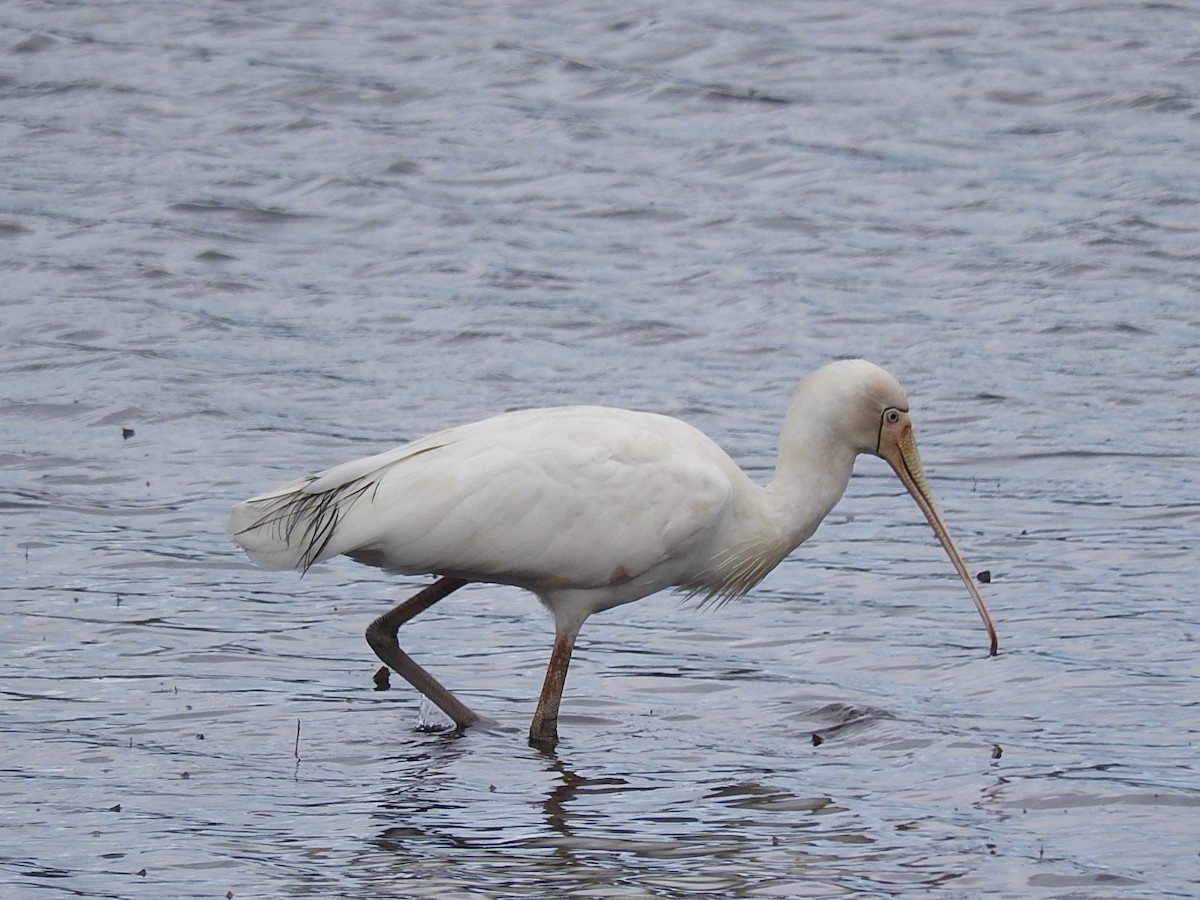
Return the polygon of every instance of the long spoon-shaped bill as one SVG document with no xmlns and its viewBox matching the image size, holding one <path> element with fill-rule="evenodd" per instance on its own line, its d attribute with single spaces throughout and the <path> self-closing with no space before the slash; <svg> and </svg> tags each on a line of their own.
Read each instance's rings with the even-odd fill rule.
<svg viewBox="0 0 1200 900">
<path fill-rule="evenodd" d="M 898 429 L 890 429 L 885 425 L 881 432 L 877 453 L 889 463 L 920 508 L 970 593 L 987 629 L 990 639 L 990 655 L 995 656 L 998 651 L 998 636 L 993 622 L 982 597 L 973 583 L 965 564 L 936 508 L 926 480 L 910 424 L 905 420 Z"/>
</svg>

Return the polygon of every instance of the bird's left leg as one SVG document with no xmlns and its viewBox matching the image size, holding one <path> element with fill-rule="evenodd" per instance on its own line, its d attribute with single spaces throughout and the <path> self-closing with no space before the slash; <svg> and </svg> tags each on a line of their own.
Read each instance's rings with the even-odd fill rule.
<svg viewBox="0 0 1200 900">
<path fill-rule="evenodd" d="M 539 701 L 531 724 L 529 739 L 530 743 L 536 746 L 552 747 L 558 742 L 557 723 L 563 689 L 576 637 L 576 632 L 561 632 L 557 634 Z"/>
<path fill-rule="evenodd" d="M 467 583 L 460 578 L 442 577 L 398 606 L 374 620 L 366 630 L 366 639 L 379 658 L 394 670 L 450 717 L 458 728 L 465 728 L 479 721 L 481 717 L 460 701 L 454 695 L 403 651 L 398 644 L 398 630 L 400 626 L 438 601 Z"/>
</svg>

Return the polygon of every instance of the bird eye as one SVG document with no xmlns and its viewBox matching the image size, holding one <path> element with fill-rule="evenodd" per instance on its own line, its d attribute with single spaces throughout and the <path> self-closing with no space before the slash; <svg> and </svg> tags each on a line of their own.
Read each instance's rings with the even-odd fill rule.
<svg viewBox="0 0 1200 900">
<path fill-rule="evenodd" d="M 893 408 L 890 408 L 884 411 L 883 418 L 884 422 L 889 425 L 895 425 L 900 421 L 901 415 L 897 409 Z"/>
</svg>

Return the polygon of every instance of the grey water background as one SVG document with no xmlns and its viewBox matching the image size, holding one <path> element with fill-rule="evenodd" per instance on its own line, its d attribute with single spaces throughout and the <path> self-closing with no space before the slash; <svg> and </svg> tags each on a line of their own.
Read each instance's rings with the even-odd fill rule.
<svg viewBox="0 0 1200 900">
<path fill-rule="evenodd" d="M 1197 546 L 1200 542 L 1200 9 L 1193 3 L 533 3 L 15 3 L 0 7 L 0 592 L 0 895 L 7 897 L 1180 897 L 1200 895 L 1200 680 Z M 297 475 L 505 409 L 577 401 L 637 407 L 681 416 L 709 433 L 760 481 L 769 478 L 778 426 L 793 385 L 807 370 L 847 354 L 874 358 L 906 384 L 934 494 L 999 623 L 1001 655 L 990 660 L 976 611 L 917 510 L 881 462 L 867 458 L 822 530 L 744 600 L 701 612 L 665 594 L 595 617 L 583 632 L 567 686 L 558 752 L 543 756 L 523 740 L 551 643 L 551 623 L 529 595 L 473 585 L 412 623 L 406 647 L 499 727 L 447 735 L 407 688 L 375 693 L 364 625 L 419 584 L 336 560 L 299 577 L 253 569 L 221 533 L 231 503 Z"/>
</svg>

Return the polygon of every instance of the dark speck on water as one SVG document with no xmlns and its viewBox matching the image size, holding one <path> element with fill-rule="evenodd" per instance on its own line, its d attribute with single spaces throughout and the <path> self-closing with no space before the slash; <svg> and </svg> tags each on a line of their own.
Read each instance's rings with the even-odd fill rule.
<svg viewBox="0 0 1200 900">
<path fill-rule="evenodd" d="M 800 897 L 1177 898 L 1196 896 L 1200 795 L 1197 635 L 1195 548 L 1200 545 L 1200 461 L 1193 424 L 1200 391 L 1200 137 L 1196 14 L 1192 4 L 748 3 L 339 4 L 51 3 L 17 0 L 3 5 L 3 300 L 0 411 L 0 682 L 3 686 L 0 896 L 161 898 L 264 897 Z M 973 562 L 1007 652 L 987 661 L 978 615 L 926 524 L 880 460 L 863 456 L 844 498 L 818 532 L 747 597 L 706 611 L 663 595 L 594 616 L 580 634 L 554 754 L 524 743 L 553 628 L 537 600 L 507 587 L 468 586 L 413 623 L 407 651 L 496 726 L 453 731 L 405 683 L 376 694 L 364 627 L 422 583 L 335 559 L 300 576 L 254 569 L 221 532 L 231 504 L 287 480 L 452 425 L 521 407 L 593 402 L 676 414 L 708 433 L 761 483 L 774 469 L 777 429 L 798 377 L 845 355 L 870 357 L 905 384 L 931 489 L 965 560 Z"/>
<path fill-rule="evenodd" d="M 390 669 L 385 666 L 380 666 L 373 675 L 374 689 L 377 691 L 385 691 L 390 689 Z"/>
</svg>

